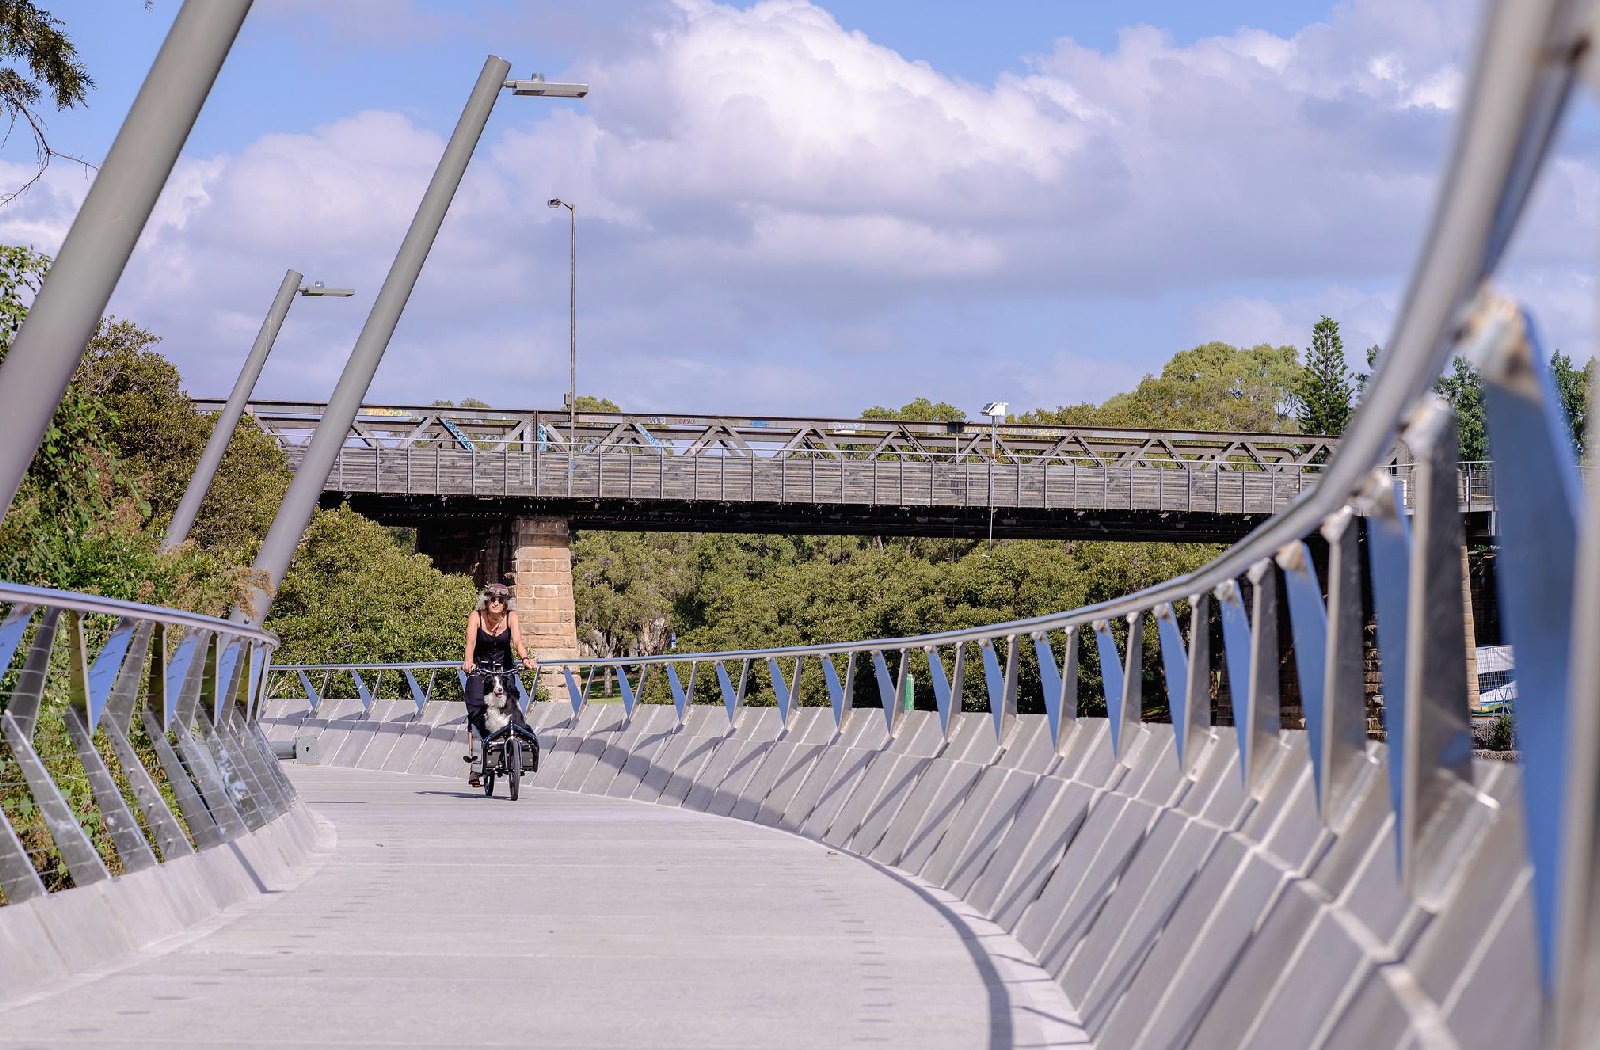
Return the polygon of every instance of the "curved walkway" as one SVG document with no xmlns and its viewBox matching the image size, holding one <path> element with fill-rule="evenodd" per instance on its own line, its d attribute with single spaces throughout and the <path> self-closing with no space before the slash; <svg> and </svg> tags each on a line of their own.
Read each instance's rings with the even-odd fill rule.
<svg viewBox="0 0 1600 1050">
<path fill-rule="evenodd" d="M 559 1048 L 755 1048 L 1087 1046 L 1058 987 L 1008 937 L 953 899 L 867 862 L 789 834 L 693 811 L 531 788 L 518 803 L 466 794 L 461 780 L 300 766 L 292 771 L 307 803 L 336 829 L 338 845 L 325 865 L 298 887 L 214 930 L 110 974 L 0 1013 L 0 1046 L 524 1046 Z"/>
</svg>

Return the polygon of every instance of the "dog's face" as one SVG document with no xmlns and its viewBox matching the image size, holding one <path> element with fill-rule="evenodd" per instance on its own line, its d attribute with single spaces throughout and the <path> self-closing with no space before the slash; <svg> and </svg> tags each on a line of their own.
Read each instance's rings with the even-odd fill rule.
<svg viewBox="0 0 1600 1050">
<path fill-rule="evenodd" d="M 484 699 L 486 708 L 485 723 L 490 732 L 496 731 L 508 723 L 510 719 L 508 712 L 509 704 L 509 696 L 504 676 L 496 674 L 488 679 L 490 688 L 485 691 Z"/>
</svg>

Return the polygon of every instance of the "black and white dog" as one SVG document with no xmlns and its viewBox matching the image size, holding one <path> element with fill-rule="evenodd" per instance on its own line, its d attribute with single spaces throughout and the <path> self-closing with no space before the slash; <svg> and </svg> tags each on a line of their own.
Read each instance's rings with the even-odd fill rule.
<svg viewBox="0 0 1600 1050">
<path fill-rule="evenodd" d="M 494 673 L 488 677 L 484 694 L 485 712 L 485 725 L 488 733 L 493 734 L 511 722 L 512 718 L 512 705 L 516 702 L 514 694 L 506 689 L 506 673 Z"/>
</svg>

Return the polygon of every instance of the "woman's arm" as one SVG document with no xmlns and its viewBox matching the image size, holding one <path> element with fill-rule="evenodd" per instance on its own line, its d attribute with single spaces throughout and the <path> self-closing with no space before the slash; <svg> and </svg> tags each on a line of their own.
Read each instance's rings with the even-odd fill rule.
<svg viewBox="0 0 1600 1050">
<path fill-rule="evenodd" d="M 466 630 L 463 670 L 470 671 L 475 669 L 474 658 L 476 637 L 479 624 L 479 613 L 474 609 L 469 615 Z"/>
<path fill-rule="evenodd" d="M 518 656 L 525 666 L 532 667 L 533 661 L 528 657 L 521 637 L 518 617 L 515 610 L 508 610 L 508 628 L 512 645 Z"/>
</svg>

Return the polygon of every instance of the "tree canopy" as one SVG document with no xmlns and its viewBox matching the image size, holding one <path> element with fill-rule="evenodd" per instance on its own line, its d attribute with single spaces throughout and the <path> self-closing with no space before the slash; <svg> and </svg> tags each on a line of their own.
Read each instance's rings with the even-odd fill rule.
<svg viewBox="0 0 1600 1050">
<path fill-rule="evenodd" d="M 897 409 L 874 405 L 864 410 L 859 418 L 868 419 L 897 420 L 911 422 L 960 422 L 968 418 L 963 410 L 946 402 L 935 403 L 925 397 L 918 397 Z"/>
<path fill-rule="evenodd" d="M 1342 433 L 1351 415 L 1353 387 L 1337 322 L 1324 314 L 1314 326 L 1312 340 L 1297 389 L 1299 430 L 1304 433 L 1336 436 Z"/>
<path fill-rule="evenodd" d="M 1291 432 L 1297 424 L 1296 409 L 1302 371 L 1295 347 L 1265 345 L 1243 348 L 1212 341 L 1175 354 L 1158 374 L 1147 374 L 1133 391 L 1113 395 L 1098 406 L 1087 403 L 1022 413 L 1014 418 L 1020 422 L 1148 428 L 1187 429 L 1233 432 Z"/>
<path fill-rule="evenodd" d="M 0 110 L 13 130 L 19 120 L 27 124 L 34 144 L 38 168 L 22 187 L 0 195 L 0 203 L 9 202 L 38 180 L 53 158 L 59 157 L 85 164 L 80 158 L 70 157 L 55 150 L 47 139 L 44 106 L 52 106 L 58 111 L 81 106 L 95 84 L 67 34 L 62 21 L 30 0 L 0 0 L 0 83 Z M 144 0 L 147 9 L 151 0 Z"/>
<path fill-rule="evenodd" d="M 345 507 L 315 513 L 282 584 L 266 625 L 283 640 L 280 662 L 390 662 L 460 659 L 467 617 L 476 602 L 477 589 L 469 577 L 438 572 L 426 556 L 405 550 L 386 528 Z"/>
</svg>

